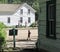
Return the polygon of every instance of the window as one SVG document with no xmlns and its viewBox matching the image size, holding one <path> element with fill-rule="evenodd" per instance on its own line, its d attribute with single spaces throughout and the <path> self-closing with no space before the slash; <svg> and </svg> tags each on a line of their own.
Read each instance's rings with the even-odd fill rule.
<svg viewBox="0 0 60 52">
<path fill-rule="evenodd" d="M 31 21 L 31 18 L 29 16 L 28 18 L 28 23 L 32 22 Z"/>
<path fill-rule="evenodd" d="M 28 14 L 30 14 L 30 9 L 28 9 Z"/>
<path fill-rule="evenodd" d="M 23 17 L 20 17 L 20 23 L 24 22 L 23 21 Z"/>
<path fill-rule="evenodd" d="M 8 17 L 8 23 L 10 23 L 10 17 Z"/>
<path fill-rule="evenodd" d="M 20 14 L 23 14 L 23 9 L 21 9 Z"/>
<path fill-rule="evenodd" d="M 46 23 L 46 35 L 49 39 L 50 38 L 56 39 L 56 8 L 55 4 L 50 1 L 47 1 L 46 6 L 46 13 L 47 11 L 46 16 L 47 17 L 46 20 L 47 20 Z"/>
</svg>

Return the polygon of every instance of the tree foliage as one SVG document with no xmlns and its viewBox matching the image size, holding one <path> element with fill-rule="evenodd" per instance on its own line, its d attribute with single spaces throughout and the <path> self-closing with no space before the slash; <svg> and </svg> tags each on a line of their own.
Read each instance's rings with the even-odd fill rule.
<svg viewBox="0 0 60 52">
<path fill-rule="evenodd" d="M 39 0 L 0 0 L 0 3 L 9 3 L 10 1 L 11 4 L 15 4 L 13 3 L 18 4 L 23 3 L 27 3 L 33 7 L 34 9 L 38 10 L 39 8 Z"/>
<path fill-rule="evenodd" d="M 0 24 L 0 29 L 2 29 L 6 27 L 1 21 Z"/>
</svg>

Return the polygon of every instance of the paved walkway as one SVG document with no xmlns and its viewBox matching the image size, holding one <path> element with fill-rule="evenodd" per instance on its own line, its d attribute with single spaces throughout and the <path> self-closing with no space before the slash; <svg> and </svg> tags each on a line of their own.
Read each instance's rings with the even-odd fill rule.
<svg viewBox="0 0 60 52">
<path fill-rule="evenodd" d="M 30 39 L 31 37 L 31 41 L 27 41 L 28 31 L 28 29 L 17 29 L 18 31 L 18 35 L 15 37 L 16 41 L 16 47 L 26 48 L 30 48 L 35 47 L 35 44 L 37 40 L 38 36 L 38 29 L 30 29 L 31 35 Z M 6 40 L 8 40 L 6 44 L 7 44 L 7 47 L 13 47 L 13 36 L 9 36 L 9 30 L 11 29 L 7 29 L 6 32 L 7 32 L 7 36 Z"/>
<path fill-rule="evenodd" d="M 26 49 L 24 48 L 36 48 L 36 44 L 35 46 L 37 40 L 36 37 L 35 39 L 29 40 L 17 40 L 16 43 L 16 47 L 22 48 Z M 6 45 L 7 43 L 7 47 L 13 47 L 13 41 L 7 41 Z"/>
<path fill-rule="evenodd" d="M 27 42 L 29 41 L 25 42 L 24 41 L 22 42 L 16 42 L 16 47 L 23 48 L 34 48 L 35 46 L 35 42 L 29 42 L 31 41 Z M 7 47 L 13 47 L 13 42 L 8 42 Z"/>
</svg>

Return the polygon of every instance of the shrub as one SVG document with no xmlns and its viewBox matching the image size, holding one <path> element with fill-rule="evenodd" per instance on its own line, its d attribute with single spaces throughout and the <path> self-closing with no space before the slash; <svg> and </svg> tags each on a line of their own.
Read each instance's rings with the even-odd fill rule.
<svg viewBox="0 0 60 52">
<path fill-rule="evenodd" d="M 32 27 L 36 27 L 36 23 L 33 23 L 29 26 Z"/>
<path fill-rule="evenodd" d="M 0 49 L 4 46 L 5 42 L 6 32 L 4 28 L 5 28 L 5 25 L 4 24 L 0 22 Z"/>
<path fill-rule="evenodd" d="M 6 27 L 1 21 L 0 24 L 0 29 L 2 29 Z"/>
</svg>

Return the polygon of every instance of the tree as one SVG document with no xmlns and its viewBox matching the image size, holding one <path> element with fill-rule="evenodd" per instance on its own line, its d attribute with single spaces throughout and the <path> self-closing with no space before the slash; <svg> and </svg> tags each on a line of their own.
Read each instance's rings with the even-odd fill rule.
<svg viewBox="0 0 60 52">
<path fill-rule="evenodd" d="M 36 17 L 35 19 L 37 22 L 38 18 L 39 13 L 38 15 L 39 9 L 39 0 L 35 0 L 32 6 L 36 11 L 36 16 L 35 14 Z"/>
<path fill-rule="evenodd" d="M 23 3 L 26 3 L 32 6 L 32 4 L 33 4 L 35 0 L 20 0 L 22 4 Z"/>
<path fill-rule="evenodd" d="M 8 0 L 8 4 L 12 4 L 13 2 L 13 0 Z"/>
<path fill-rule="evenodd" d="M 13 3 L 16 4 L 20 4 L 22 2 L 19 0 L 13 0 Z"/>
</svg>

